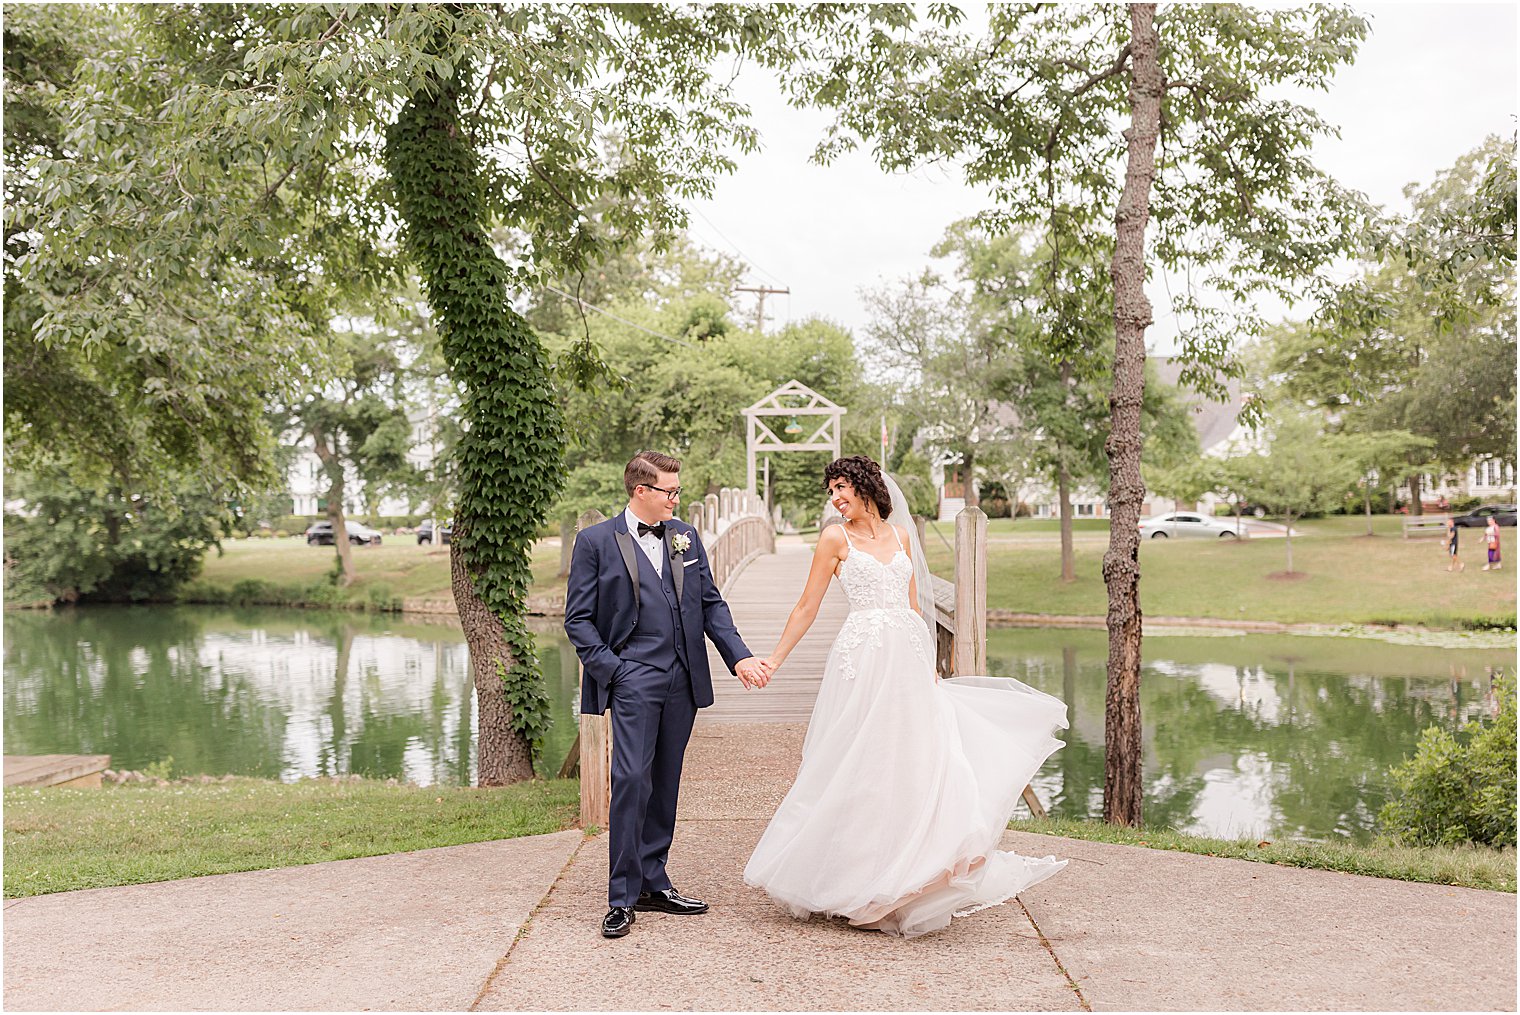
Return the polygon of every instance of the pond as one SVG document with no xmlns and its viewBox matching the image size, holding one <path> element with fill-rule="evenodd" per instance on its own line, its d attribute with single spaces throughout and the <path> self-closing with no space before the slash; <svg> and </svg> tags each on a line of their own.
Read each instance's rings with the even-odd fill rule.
<svg viewBox="0 0 1520 1015">
<path fill-rule="evenodd" d="M 5 614 L 4 735 L 8 754 L 104 753 L 118 769 L 141 769 L 171 760 L 173 774 L 237 774 L 281 779 L 350 774 L 428 784 L 473 782 L 475 708 L 464 636 L 453 620 L 280 609 L 152 606 L 83 608 Z M 1367 836 L 1387 792 L 1386 769 L 1413 751 L 1421 729 L 1435 723 L 1451 728 L 1487 710 L 1490 670 L 1513 665 L 1513 648 L 1438 648 L 1342 638 L 1268 635 L 1174 636 L 1151 634 L 1146 638 L 1143 690 L 1148 823 L 1205 834 L 1326 838 Z M 1101 814 L 1105 637 L 1102 631 L 1000 628 L 989 635 L 989 670 L 1015 677 L 1067 700 L 1072 729 L 1034 783 L 1038 795 L 1057 816 L 1094 817 Z M 576 661 L 555 619 L 538 623 L 541 664 L 555 715 L 542 766 L 551 775 L 575 738 Z"/>
</svg>

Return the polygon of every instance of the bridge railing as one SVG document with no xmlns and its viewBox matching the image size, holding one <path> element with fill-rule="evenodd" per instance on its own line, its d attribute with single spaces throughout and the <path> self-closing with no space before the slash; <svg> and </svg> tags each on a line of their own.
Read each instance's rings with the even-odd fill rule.
<svg viewBox="0 0 1520 1015">
<path fill-rule="evenodd" d="M 775 552 L 775 534 L 763 501 L 749 492 L 725 487 L 715 494 L 710 494 L 688 507 L 688 522 L 697 529 L 705 549 L 715 585 L 720 589 L 757 554 Z M 580 820 L 583 827 L 607 828 L 610 811 L 610 778 L 612 735 L 607 713 L 600 715 L 579 715 L 579 733 L 560 770 L 560 778 L 580 773 Z M 595 510 L 584 513 L 578 521 L 576 532 L 604 520 Z"/>
<path fill-rule="evenodd" d="M 775 552 L 775 532 L 763 500 L 754 494 L 739 489 L 725 488 L 714 494 L 710 494 L 689 506 L 687 521 L 697 528 L 707 554 L 714 583 L 720 589 L 724 588 L 729 580 L 758 554 Z"/>
</svg>

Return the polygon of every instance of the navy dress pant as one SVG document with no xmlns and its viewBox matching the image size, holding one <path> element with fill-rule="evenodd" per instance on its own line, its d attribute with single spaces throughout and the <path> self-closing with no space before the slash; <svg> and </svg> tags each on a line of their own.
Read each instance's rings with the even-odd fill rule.
<svg viewBox="0 0 1520 1015">
<path fill-rule="evenodd" d="M 673 887 L 665 870 L 673 835 L 683 759 L 697 711 L 687 670 L 679 661 L 663 668 L 626 660 L 609 689 L 612 741 L 609 846 L 609 906 L 633 906 L 641 891 L 662 892 Z"/>
</svg>

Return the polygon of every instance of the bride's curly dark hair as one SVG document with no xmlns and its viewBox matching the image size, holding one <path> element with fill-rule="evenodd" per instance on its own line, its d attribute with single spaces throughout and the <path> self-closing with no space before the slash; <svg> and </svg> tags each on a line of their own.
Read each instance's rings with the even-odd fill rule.
<svg viewBox="0 0 1520 1015">
<path fill-rule="evenodd" d="M 865 456 L 856 455 L 836 459 L 826 467 L 823 481 L 825 492 L 834 479 L 843 478 L 850 482 L 856 493 L 863 498 L 875 503 L 882 518 L 887 518 L 892 512 L 891 498 L 884 481 L 881 468 L 875 461 Z"/>
</svg>

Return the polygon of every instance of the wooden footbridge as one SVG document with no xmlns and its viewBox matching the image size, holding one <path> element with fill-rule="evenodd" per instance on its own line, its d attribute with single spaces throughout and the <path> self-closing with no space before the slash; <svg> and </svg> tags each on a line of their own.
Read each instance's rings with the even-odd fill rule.
<svg viewBox="0 0 1520 1015">
<path fill-rule="evenodd" d="M 813 550 L 800 536 L 777 537 L 761 500 L 739 490 L 725 490 L 692 506 L 687 520 L 699 530 L 716 580 L 732 612 L 737 628 L 751 650 L 763 658 L 776 645 L 806 581 Z M 806 723 L 818 694 L 827 657 L 849 608 L 837 581 L 831 584 L 812 627 L 764 689 L 747 690 L 708 644 L 716 702 L 698 713 L 698 723 Z M 968 508 L 956 519 L 956 582 L 935 578 L 937 668 L 942 676 L 986 673 L 986 516 L 977 508 Z M 565 764 L 564 775 L 581 766 L 582 824 L 605 827 L 609 801 L 610 735 L 606 716 L 580 716 L 580 738 Z M 589 511 L 580 521 L 578 529 L 602 520 L 601 514 Z M 1024 797 L 1034 814 L 1045 812 L 1027 788 Z"/>
</svg>

